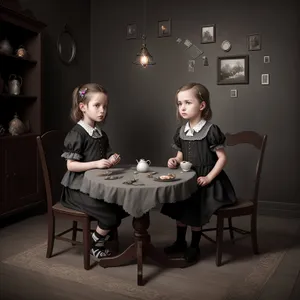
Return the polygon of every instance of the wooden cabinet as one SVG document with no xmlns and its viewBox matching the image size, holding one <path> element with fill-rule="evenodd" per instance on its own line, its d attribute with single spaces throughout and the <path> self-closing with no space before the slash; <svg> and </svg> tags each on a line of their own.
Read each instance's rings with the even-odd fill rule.
<svg viewBox="0 0 300 300">
<path fill-rule="evenodd" d="M 0 124 L 6 129 L 5 134 L 0 136 L 0 215 L 3 216 L 18 212 L 33 205 L 44 201 L 42 180 L 37 152 L 36 136 L 42 133 L 41 98 L 41 32 L 46 25 L 34 19 L 0 5 L 0 42 L 7 39 L 14 50 L 10 53 L 0 50 L 0 75 L 6 86 L 0 93 Z M 20 135 L 14 136 L 9 134 L 8 129 L 10 120 L 13 119 L 15 113 L 17 113 L 22 122 L 27 125 L 27 132 Z M 7 87 L 9 79 L 12 73 L 22 78 L 22 83 L 20 95 L 11 95 Z M 16 57 L 16 51 L 20 46 L 24 47 L 29 55 L 25 57 Z"/>
</svg>

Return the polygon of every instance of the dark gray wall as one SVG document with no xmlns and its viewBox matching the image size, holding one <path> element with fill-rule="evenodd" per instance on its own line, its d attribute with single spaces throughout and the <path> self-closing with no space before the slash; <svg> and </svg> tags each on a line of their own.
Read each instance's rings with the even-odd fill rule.
<svg viewBox="0 0 300 300">
<path fill-rule="evenodd" d="M 269 135 L 262 177 L 260 198 L 266 209 L 286 209 L 292 211 L 299 210 L 300 199 L 296 143 L 299 131 L 296 120 L 299 113 L 299 70 L 300 66 L 299 53 L 299 13 L 295 6 L 296 1 L 289 0 L 283 1 L 191 1 L 152 0 L 147 2 L 147 46 L 157 62 L 156 66 L 142 69 L 131 64 L 140 47 L 140 40 L 126 40 L 125 35 L 127 23 L 137 23 L 141 32 L 143 23 L 143 2 L 138 0 L 118 1 L 103 1 L 91 0 L 91 79 L 102 84 L 108 88 L 110 101 L 109 116 L 105 127 L 114 149 L 122 155 L 123 162 L 134 163 L 136 158 L 144 157 L 151 160 L 153 164 L 164 164 L 172 152 L 169 146 L 176 126 L 174 102 L 174 94 L 178 87 L 190 81 L 197 81 L 206 85 L 211 93 L 213 120 L 225 132 L 234 132 L 242 130 L 255 130 Z M 217 56 L 248 54 L 250 61 L 250 82 L 246 85 L 232 85 L 220 86 L 216 84 L 216 66 Z M 249 168 L 254 160 L 252 151 L 246 152 L 248 157 L 244 158 L 235 151 L 229 150 L 230 161 L 227 167 L 238 191 L 246 190 L 250 194 L 249 182 L 243 183 L 242 179 L 250 180 L 254 170 L 247 172 L 239 168 L 240 162 L 245 162 Z M 203 51 L 209 61 L 209 67 L 203 67 L 201 58 L 197 59 L 195 73 L 189 73 L 187 67 L 189 56 L 183 48 L 176 44 L 176 37 L 190 40 Z M 216 24 L 217 32 L 217 42 L 212 44 L 200 44 L 200 27 L 207 24 Z M 262 51 L 247 52 L 246 35 L 259 32 L 262 36 Z M 172 18 L 172 38 L 157 38 L 157 21 Z M 232 42 L 232 49 L 228 54 L 222 51 L 219 46 L 225 38 Z M 270 86 L 264 86 L 260 84 L 261 73 L 270 73 Z M 237 87 L 239 98 L 229 98 L 229 90 Z M 263 55 L 270 55 L 272 64 L 263 64 Z"/>
<path fill-rule="evenodd" d="M 69 116 L 71 105 L 71 95 L 75 86 L 89 81 L 90 75 L 90 5 L 89 1 L 81 0 L 63 0 L 65 1 L 53 0 L 49 1 L 45 0 L 20 0 L 23 9 L 31 9 L 36 18 L 48 24 L 43 35 L 43 104 L 44 130 L 59 128 L 67 130 L 72 126 Z M 62 31 L 67 22 L 72 32 L 77 43 L 77 53 L 76 60 L 69 66 L 64 65 L 60 60 L 56 50 L 56 44 L 59 33 Z"/>
</svg>

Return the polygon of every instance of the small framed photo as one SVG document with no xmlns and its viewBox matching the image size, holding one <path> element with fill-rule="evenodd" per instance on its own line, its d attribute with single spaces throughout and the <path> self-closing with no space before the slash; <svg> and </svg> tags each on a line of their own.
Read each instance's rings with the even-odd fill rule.
<svg viewBox="0 0 300 300">
<path fill-rule="evenodd" d="M 167 37 L 171 36 L 171 19 L 166 20 L 158 21 L 158 37 Z"/>
<path fill-rule="evenodd" d="M 195 66 L 195 60 L 189 60 L 188 63 L 188 71 L 190 72 L 194 72 Z"/>
<path fill-rule="evenodd" d="M 249 84 L 249 55 L 239 55 L 235 56 L 217 57 L 217 84 L 221 85 L 240 84 Z"/>
<path fill-rule="evenodd" d="M 211 43 L 215 43 L 216 41 L 216 28 L 215 24 L 211 24 L 213 25 L 209 25 L 203 26 L 201 28 L 201 42 L 202 44 Z"/>
<path fill-rule="evenodd" d="M 230 92 L 230 97 L 234 98 L 238 97 L 238 93 L 237 89 L 231 89 Z"/>
<path fill-rule="evenodd" d="M 270 56 L 264 56 L 264 63 L 270 63 Z"/>
<path fill-rule="evenodd" d="M 261 50 L 261 35 L 259 34 L 250 34 L 252 35 L 248 35 L 247 41 L 248 45 L 248 50 L 251 51 L 256 51 Z"/>
<path fill-rule="evenodd" d="M 126 34 L 126 38 L 129 39 L 136 39 L 137 37 L 137 25 L 135 24 L 129 24 L 127 25 Z"/>
<path fill-rule="evenodd" d="M 269 74 L 262 74 L 261 77 L 261 84 L 264 85 L 269 85 Z"/>
</svg>

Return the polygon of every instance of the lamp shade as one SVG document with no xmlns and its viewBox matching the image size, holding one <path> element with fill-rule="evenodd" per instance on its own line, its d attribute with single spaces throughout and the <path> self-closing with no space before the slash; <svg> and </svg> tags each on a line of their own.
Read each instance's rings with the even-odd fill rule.
<svg viewBox="0 0 300 300">
<path fill-rule="evenodd" d="M 140 65 L 145 68 L 149 65 L 154 65 L 156 64 L 152 56 L 148 50 L 145 43 L 143 43 L 141 49 L 139 53 L 137 53 L 135 60 L 134 59 L 133 64 Z"/>
</svg>

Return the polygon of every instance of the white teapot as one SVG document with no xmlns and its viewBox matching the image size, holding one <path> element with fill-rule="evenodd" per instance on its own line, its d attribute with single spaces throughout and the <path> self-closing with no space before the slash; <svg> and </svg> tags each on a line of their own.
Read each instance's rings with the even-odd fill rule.
<svg viewBox="0 0 300 300">
<path fill-rule="evenodd" d="M 140 172 L 145 172 L 149 171 L 149 167 L 151 163 L 151 161 L 150 160 L 140 159 L 140 161 L 136 160 L 137 162 L 137 171 Z"/>
</svg>

